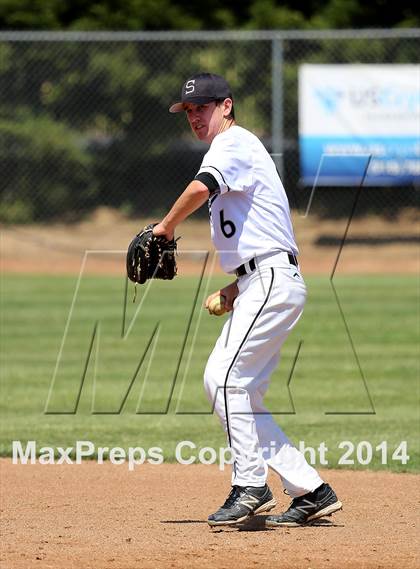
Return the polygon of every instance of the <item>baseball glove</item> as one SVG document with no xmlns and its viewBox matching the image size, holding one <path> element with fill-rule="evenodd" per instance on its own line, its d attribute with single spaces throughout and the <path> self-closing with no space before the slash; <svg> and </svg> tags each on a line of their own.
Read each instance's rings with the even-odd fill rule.
<svg viewBox="0 0 420 569">
<path fill-rule="evenodd" d="M 153 236 L 153 227 L 158 224 L 149 224 L 139 233 L 134 238 L 129 245 L 127 253 L 126 262 L 127 275 L 130 280 L 136 283 L 143 284 L 148 280 L 152 278 L 170 280 L 174 278 L 177 273 L 177 268 L 175 256 L 177 245 L 174 239 L 169 241 L 163 236 Z"/>
</svg>

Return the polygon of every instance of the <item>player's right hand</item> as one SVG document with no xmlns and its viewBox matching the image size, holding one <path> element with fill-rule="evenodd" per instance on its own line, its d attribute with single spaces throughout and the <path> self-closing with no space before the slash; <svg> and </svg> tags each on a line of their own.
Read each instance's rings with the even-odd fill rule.
<svg viewBox="0 0 420 569">
<path fill-rule="evenodd" d="M 209 305 L 214 298 L 221 296 L 223 296 L 225 299 L 224 305 L 227 312 L 232 311 L 233 307 L 233 303 L 237 296 L 238 296 L 239 292 L 236 281 L 223 288 L 208 296 L 205 302 L 205 308 L 208 309 Z"/>
</svg>

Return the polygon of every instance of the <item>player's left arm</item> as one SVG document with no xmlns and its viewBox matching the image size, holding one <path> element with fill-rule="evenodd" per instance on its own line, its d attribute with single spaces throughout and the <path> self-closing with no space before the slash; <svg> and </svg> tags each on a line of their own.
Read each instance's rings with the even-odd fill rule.
<svg viewBox="0 0 420 569">
<path fill-rule="evenodd" d="M 176 226 L 183 221 L 190 215 L 200 207 L 208 200 L 210 193 L 208 187 L 200 181 L 195 179 L 187 187 L 174 204 L 168 214 L 164 217 L 162 221 L 153 227 L 153 234 L 157 236 L 163 235 L 170 241 L 173 237 Z"/>
</svg>

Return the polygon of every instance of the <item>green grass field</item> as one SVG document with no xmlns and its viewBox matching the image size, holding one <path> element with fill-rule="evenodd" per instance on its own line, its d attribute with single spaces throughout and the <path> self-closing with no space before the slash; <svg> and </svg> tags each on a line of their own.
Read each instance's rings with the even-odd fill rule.
<svg viewBox="0 0 420 569">
<path fill-rule="evenodd" d="M 174 460 L 174 448 L 179 441 L 190 440 L 200 448 L 204 446 L 221 447 L 225 445 L 224 435 L 216 417 L 211 414 L 202 384 L 202 375 L 208 355 L 225 318 L 209 317 L 202 307 L 203 297 L 227 281 L 216 277 L 210 281 L 180 276 L 171 283 L 153 281 L 149 288 L 139 287 L 136 304 L 132 303 L 132 285 L 128 287 L 127 309 L 125 313 L 125 282 L 123 278 L 87 276 L 82 279 L 74 301 L 77 277 L 3 275 L 2 279 L 1 374 L 2 379 L 1 416 L 1 455 L 10 456 L 12 440 L 36 440 L 38 446 L 74 446 L 76 440 L 90 440 L 100 447 L 162 447 L 166 460 Z M 304 316 L 284 347 L 280 366 L 274 374 L 268 396 L 268 406 L 274 412 L 279 423 L 294 442 L 304 441 L 306 446 L 318 447 L 323 441 L 329 450 L 326 456 L 329 467 L 390 469 L 400 471 L 419 471 L 419 446 L 418 281 L 413 276 L 336 277 L 334 282 L 357 355 L 356 359 L 328 277 L 307 278 L 309 294 Z M 391 457 L 402 441 L 407 441 L 408 461 L 404 464 L 399 453 Z M 338 445 L 349 440 L 355 447 L 346 457 L 355 463 L 342 463 L 348 445 Z M 301 346 L 288 391 L 288 383 L 299 342 Z"/>
</svg>

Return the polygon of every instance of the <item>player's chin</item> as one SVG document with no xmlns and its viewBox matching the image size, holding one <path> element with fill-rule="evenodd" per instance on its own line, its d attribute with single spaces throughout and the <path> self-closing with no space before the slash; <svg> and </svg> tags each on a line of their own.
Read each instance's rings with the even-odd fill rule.
<svg viewBox="0 0 420 569">
<path fill-rule="evenodd" d="M 200 129 L 194 130 L 194 133 L 195 135 L 199 140 L 206 141 L 208 135 L 208 131 L 206 128 L 202 128 Z"/>
</svg>

